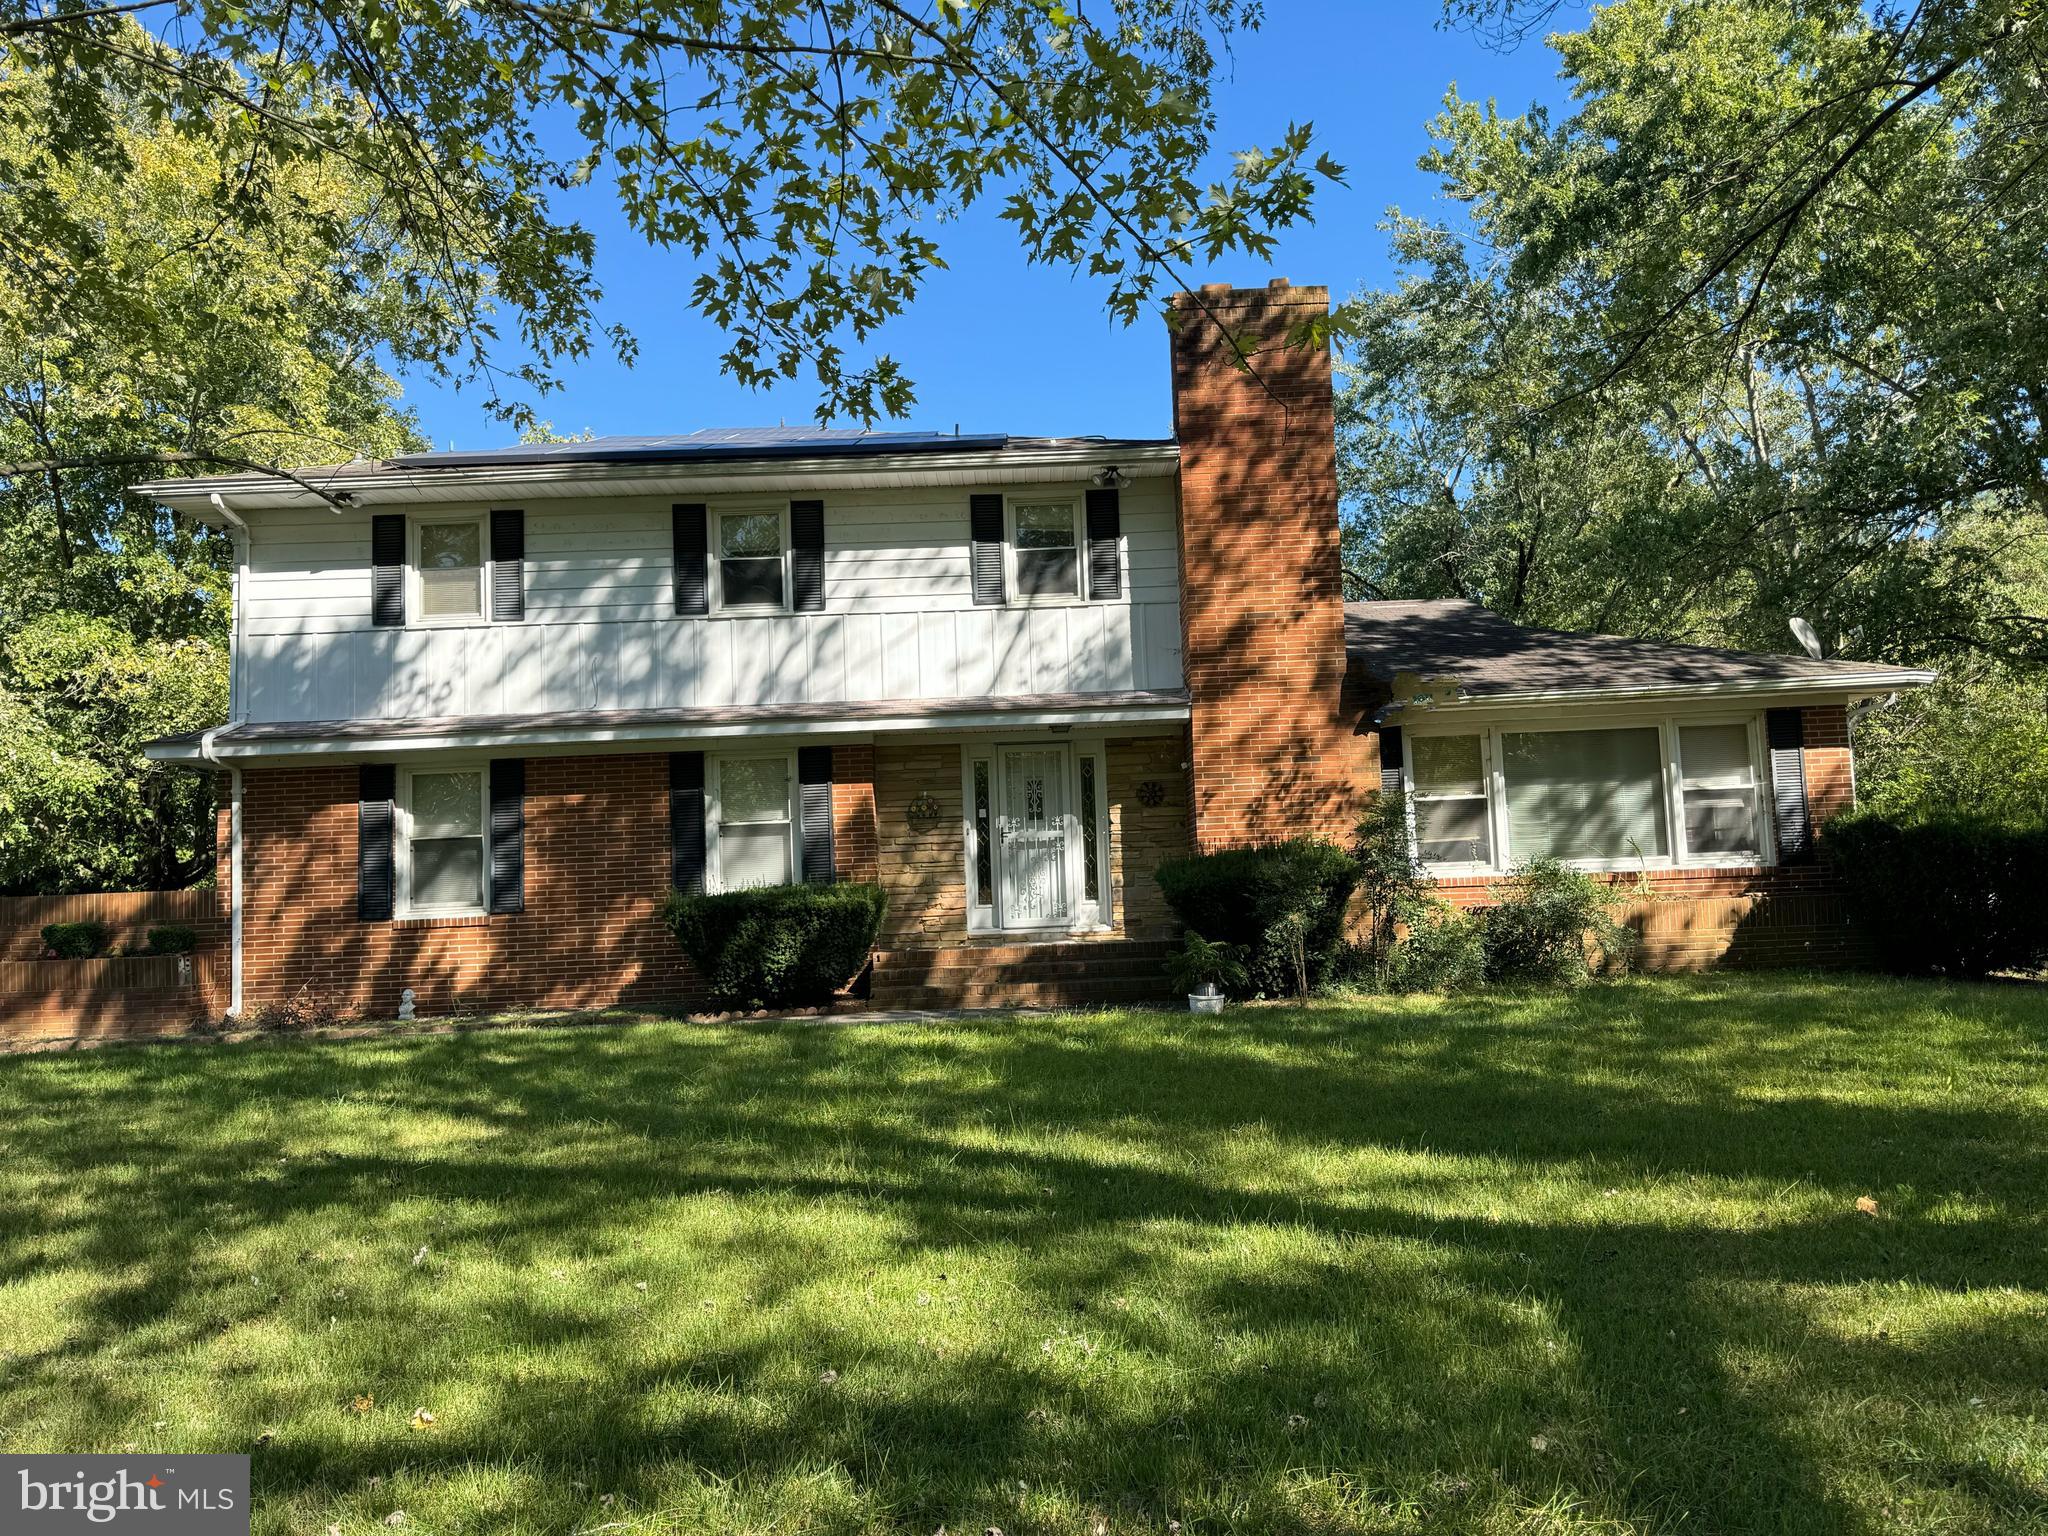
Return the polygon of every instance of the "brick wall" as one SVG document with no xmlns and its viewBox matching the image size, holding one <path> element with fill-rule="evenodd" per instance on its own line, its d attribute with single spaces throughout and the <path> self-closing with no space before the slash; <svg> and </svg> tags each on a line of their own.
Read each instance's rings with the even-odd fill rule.
<svg viewBox="0 0 2048 1536">
<path fill-rule="evenodd" d="M 1189 788 L 1192 841 L 1203 850 L 1315 833 L 1341 839 L 1351 832 L 1360 799 L 1376 780 L 1361 772 L 1344 699 L 1345 663 L 1330 354 L 1326 345 L 1289 346 L 1290 334 L 1328 314 L 1324 287 L 1291 287 L 1282 279 L 1265 289 L 1235 290 L 1219 284 L 1175 297 L 1171 315 L 1175 428 L 1181 447 L 1180 504 L 1184 665 L 1193 708 Z M 1251 337 L 1250 371 L 1237 365 L 1233 337 Z"/>
<path fill-rule="evenodd" d="M 1106 743 L 1106 785 L 1110 812 L 1112 889 L 1122 932 L 1132 939 L 1159 939 L 1177 935 L 1180 925 L 1167 906 L 1153 875 L 1160 863 L 1188 852 L 1187 774 L 1180 768 L 1188 750 L 1185 738 L 1149 737 Z M 1155 785 L 1160 803 L 1147 807 L 1143 787 Z"/>
<path fill-rule="evenodd" d="M 498 916 L 359 922 L 356 917 L 357 769 L 351 766 L 251 770 L 244 773 L 245 1007 L 255 1009 L 309 989 L 382 1018 L 396 1014 L 403 989 L 413 987 L 423 1016 L 474 1007 L 578 1007 L 685 1002 L 700 995 L 695 979 L 657 914 L 670 879 L 666 757 L 646 755 L 531 759 L 527 765 L 524 913 Z"/>
</svg>

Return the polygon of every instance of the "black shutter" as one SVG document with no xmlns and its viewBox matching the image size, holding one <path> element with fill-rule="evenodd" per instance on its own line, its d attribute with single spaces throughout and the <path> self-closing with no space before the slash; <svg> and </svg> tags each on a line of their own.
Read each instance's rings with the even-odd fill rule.
<svg viewBox="0 0 2048 1536">
<path fill-rule="evenodd" d="M 1002 605 L 1005 601 L 1004 561 L 1004 497 L 999 494 L 974 494 L 970 501 L 971 559 L 973 602 L 978 605 Z"/>
<path fill-rule="evenodd" d="M 518 913 L 524 911 L 524 825 L 525 761 L 518 758 L 492 759 L 489 766 L 489 911 L 494 914 Z"/>
<path fill-rule="evenodd" d="M 359 769 L 358 919 L 362 921 L 387 921 L 393 916 L 395 885 L 393 850 L 393 830 L 396 769 L 390 764 L 363 764 Z"/>
<path fill-rule="evenodd" d="M 402 627 L 405 622 L 404 586 L 407 530 L 405 516 L 401 514 L 374 515 L 371 521 L 372 592 L 373 624 L 378 627 Z"/>
<path fill-rule="evenodd" d="M 704 615 L 708 613 L 707 509 L 703 503 L 693 504 L 675 504 L 672 509 L 674 588 L 674 605 L 677 615 Z"/>
<path fill-rule="evenodd" d="M 669 755 L 670 779 L 671 872 L 673 888 L 687 894 L 702 894 L 705 883 L 705 834 L 704 755 L 700 752 L 678 752 Z"/>
<path fill-rule="evenodd" d="M 1803 759 L 1803 716 L 1799 708 L 1782 708 L 1766 711 L 1766 734 L 1770 763 L 1774 816 L 1780 861 L 1789 864 L 1810 862 L 1814 851 Z"/>
<path fill-rule="evenodd" d="M 1114 599 L 1121 596 L 1120 529 L 1120 495 L 1117 489 L 1090 489 L 1086 492 L 1086 514 L 1088 549 L 1088 596 L 1093 600 Z"/>
<path fill-rule="evenodd" d="M 521 621 L 524 617 L 524 512 L 518 509 L 497 509 L 490 512 L 491 574 L 491 618 L 496 621 Z"/>
<path fill-rule="evenodd" d="M 802 747 L 797 754 L 800 795 L 802 880 L 808 884 L 829 884 L 835 881 L 832 798 L 833 776 L 833 753 L 831 747 Z"/>
<path fill-rule="evenodd" d="M 1383 724 L 1378 731 L 1382 792 L 1401 793 L 1404 788 L 1404 745 L 1402 727 Z"/>
<path fill-rule="evenodd" d="M 825 606 L 824 544 L 824 505 L 821 500 L 792 501 L 790 508 L 793 586 L 793 610 L 799 612 L 821 612 Z"/>
</svg>

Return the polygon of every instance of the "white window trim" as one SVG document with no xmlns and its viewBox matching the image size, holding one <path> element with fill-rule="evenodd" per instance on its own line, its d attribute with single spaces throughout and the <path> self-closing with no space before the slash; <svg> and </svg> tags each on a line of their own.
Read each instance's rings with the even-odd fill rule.
<svg viewBox="0 0 2048 1536">
<path fill-rule="evenodd" d="M 1419 737 L 1477 735 L 1480 743 L 1481 792 L 1477 795 L 1427 795 L 1430 800 L 1477 798 L 1484 800 L 1489 850 L 1496 851 L 1500 848 L 1500 831 L 1495 809 L 1494 776 L 1494 742 L 1491 730 L 1482 729 L 1477 731 L 1448 731 L 1411 733 L 1405 738 L 1411 742 Z M 1423 794 L 1416 788 L 1411 760 L 1404 772 L 1404 810 L 1409 841 L 1418 865 L 1437 875 L 1454 877 L 1493 873 L 1494 866 L 1479 860 L 1442 861 L 1422 865 L 1416 807 Z"/>
<path fill-rule="evenodd" d="M 792 612 L 791 534 L 789 504 L 785 503 L 753 503 L 713 504 L 707 508 L 708 582 L 711 613 L 739 617 L 786 615 Z M 778 604 L 726 602 L 723 585 L 722 522 L 728 516 L 759 516 L 771 514 L 778 518 L 782 597 Z"/>
<path fill-rule="evenodd" d="M 488 760 L 460 759 L 399 768 L 394 815 L 394 862 L 397 887 L 396 914 L 401 917 L 483 916 L 488 913 L 490 872 L 490 771 Z M 413 780 L 417 774 L 435 775 L 473 771 L 479 778 L 479 821 L 480 869 L 478 898 L 475 903 L 421 905 L 413 900 Z"/>
<path fill-rule="evenodd" d="M 474 627 L 494 622 L 491 610 L 491 552 L 488 514 L 441 516 L 415 514 L 407 518 L 407 560 L 406 567 L 408 628 L 447 628 Z M 424 527 L 472 524 L 478 528 L 478 607 L 476 613 L 429 617 L 424 613 L 423 584 L 421 579 L 420 536 Z"/>
<path fill-rule="evenodd" d="M 1414 807 L 1418 790 L 1411 770 L 1403 775 L 1409 834 L 1418 869 L 1434 879 L 1505 875 L 1521 857 L 1511 846 L 1506 803 L 1504 735 L 1545 732 L 1657 729 L 1666 828 L 1672 852 L 1605 859 L 1567 859 L 1567 867 L 1592 872 L 1759 869 L 1778 863 L 1770 813 L 1771 791 L 1761 714 L 1724 712 L 1680 715 L 1632 715 L 1584 719 L 1553 719 L 1467 724 L 1450 722 L 1404 728 L 1404 741 L 1447 736 L 1479 736 L 1486 779 L 1491 863 L 1459 862 L 1424 863 L 1419 856 Z M 1680 727 L 1734 724 L 1747 727 L 1759 847 L 1753 855 L 1693 854 L 1686 848 L 1679 743 Z"/>
<path fill-rule="evenodd" d="M 727 890 L 722 867 L 722 773 L 725 762 L 737 759 L 782 758 L 786 764 L 788 792 L 788 886 L 801 883 L 802 822 L 801 789 L 798 779 L 796 750 L 737 750 L 707 755 L 705 793 L 706 891 L 720 894 Z M 762 826 L 774 823 L 752 822 L 739 825 Z"/>
<path fill-rule="evenodd" d="M 1076 606 L 1091 602 L 1088 587 L 1085 490 L 1006 493 L 1004 541 L 1005 580 L 1015 606 Z M 1020 504 L 1044 504 L 1066 502 L 1071 507 L 1076 571 L 1076 589 L 1073 593 L 1030 594 L 1024 593 L 1018 578 L 1018 548 L 1016 540 L 1016 507 Z"/>
</svg>

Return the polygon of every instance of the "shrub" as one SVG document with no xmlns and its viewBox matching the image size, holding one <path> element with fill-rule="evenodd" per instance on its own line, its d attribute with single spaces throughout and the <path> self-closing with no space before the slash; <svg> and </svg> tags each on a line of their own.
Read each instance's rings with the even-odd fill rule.
<svg viewBox="0 0 2048 1536">
<path fill-rule="evenodd" d="M 664 907 L 664 919 L 716 998 L 725 1005 L 776 1007 L 822 1005 L 859 974 L 871 954 L 886 908 L 886 895 L 877 884 L 846 884 L 761 888 L 716 895 L 671 895 Z"/>
<path fill-rule="evenodd" d="M 1168 957 L 1165 966 L 1169 982 L 1183 993 L 1193 994 L 1213 983 L 1219 991 L 1242 993 L 1250 984 L 1241 946 L 1225 942 L 1213 942 L 1190 930 L 1185 936 L 1181 949 Z"/>
<path fill-rule="evenodd" d="M 1403 934 L 1386 953 L 1379 970 L 1380 984 L 1395 991 L 1450 991 L 1478 985 L 1486 979 L 1485 925 L 1482 919 L 1439 900 L 1426 899 L 1407 913 Z"/>
<path fill-rule="evenodd" d="M 357 1005 L 336 988 L 317 990 L 309 982 L 288 998 L 259 1006 L 247 1016 L 246 1024 L 265 1033 L 293 1034 L 337 1026 L 348 1022 L 359 1013 Z"/>
<path fill-rule="evenodd" d="M 189 954 L 197 949 L 197 936 L 194 929 L 184 925 L 169 924 L 150 927 L 145 934 L 145 953 L 152 955 L 166 955 Z"/>
<path fill-rule="evenodd" d="M 1366 920 L 1361 978 L 1381 987 L 1397 985 L 1392 974 L 1397 937 L 1404 926 L 1411 929 L 1430 908 L 1429 883 L 1414 864 L 1407 814 L 1407 798 L 1397 791 L 1376 792 L 1356 833 L 1352 854 L 1358 866 L 1360 905 Z"/>
<path fill-rule="evenodd" d="M 1820 844 L 1844 882 L 1852 912 L 1875 941 L 1885 968 L 1912 974 L 1981 977 L 1996 971 L 2039 968 L 2048 958 L 2048 827 L 2014 825 L 1980 817 L 1951 814 L 1906 822 L 1867 814 L 1840 818 L 1824 828 Z"/>
<path fill-rule="evenodd" d="M 1345 908 L 1359 878 L 1356 864 L 1345 851 L 1318 839 L 1298 839 L 1282 844 L 1234 849 L 1171 860 L 1159 866 L 1155 877 L 1167 901 L 1187 928 L 1217 941 L 1239 946 L 1245 954 L 1251 984 L 1266 995 L 1304 994 L 1333 974 L 1343 937 Z"/>
<path fill-rule="evenodd" d="M 107 950 L 112 932 L 106 924 L 94 921 L 68 923 L 53 923 L 42 927 L 41 934 L 47 952 L 57 958 L 74 959 L 98 956 Z"/>
<path fill-rule="evenodd" d="M 1487 980 L 1580 983 L 1590 975 L 1589 946 L 1599 951 L 1605 969 L 1625 970 L 1635 954 L 1636 936 L 1610 915 L 1615 896 L 1592 877 L 1548 857 L 1526 861 L 1490 891 L 1495 903 L 1483 916 L 1483 940 Z"/>
</svg>

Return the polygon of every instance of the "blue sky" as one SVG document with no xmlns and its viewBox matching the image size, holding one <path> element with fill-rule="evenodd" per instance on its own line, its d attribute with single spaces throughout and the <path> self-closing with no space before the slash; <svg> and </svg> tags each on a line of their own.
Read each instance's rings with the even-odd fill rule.
<svg viewBox="0 0 2048 1536">
<path fill-rule="evenodd" d="M 1240 37 L 1219 89 L 1219 153 L 1277 141 L 1289 119 L 1313 121 L 1319 145 L 1348 167 L 1348 186 L 1321 191 L 1315 225 L 1287 233 L 1268 268 L 1239 259 L 1199 273 L 1199 280 L 1260 284 L 1275 275 L 1329 285 L 1337 296 L 1391 278 L 1379 221 L 1390 204 L 1420 212 L 1438 206 L 1436 186 L 1415 167 L 1427 141 L 1424 127 L 1453 81 L 1465 97 L 1496 99 L 1508 113 L 1559 99 L 1555 56 L 1536 38 L 1505 54 L 1462 32 L 1439 29 L 1435 0 L 1272 0 L 1263 30 Z M 918 402 L 900 426 L 932 430 L 1157 436 L 1170 432 L 1164 330 L 1156 320 L 1123 329 L 1106 317 L 1100 286 L 1074 271 L 1026 265 L 1006 224 L 979 209 L 945 231 L 947 271 L 934 275 L 917 304 L 880 339 L 917 383 Z M 604 320 L 624 322 L 641 340 L 640 360 L 631 370 L 598 356 L 576 368 L 540 410 L 561 432 L 634 433 L 811 421 L 818 393 L 806 377 L 764 392 L 743 388 L 718 372 L 719 335 L 681 302 L 696 269 L 688 252 L 650 250 L 594 195 L 574 210 L 596 233 Z M 481 448 L 510 441 L 513 434 L 483 411 L 479 395 L 406 379 L 406 398 L 437 447 Z M 1584 23 L 1569 4 L 1556 20 L 1567 29 Z"/>
</svg>

